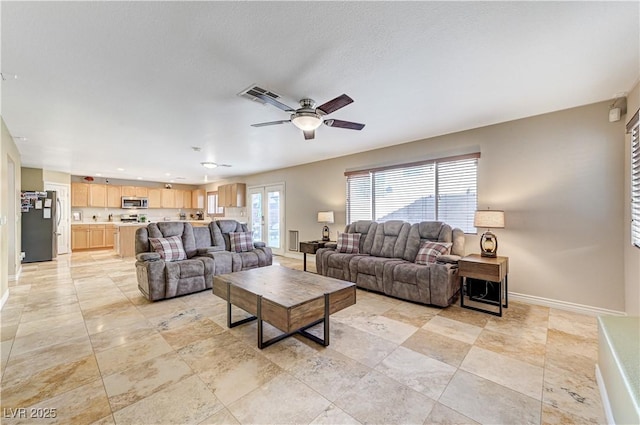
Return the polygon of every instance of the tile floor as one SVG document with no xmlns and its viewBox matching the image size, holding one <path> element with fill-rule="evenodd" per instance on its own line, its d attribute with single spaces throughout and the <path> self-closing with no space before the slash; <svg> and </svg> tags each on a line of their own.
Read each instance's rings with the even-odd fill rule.
<svg viewBox="0 0 640 425">
<path fill-rule="evenodd" d="M 10 282 L 10 297 L 1 312 L 1 358 L 2 374 L 0 423 L 156 424 L 524 424 L 580 424 L 605 422 L 594 374 L 597 352 L 597 330 L 595 318 L 513 301 L 502 319 L 454 306 L 444 309 L 421 306 L 358 290 L 357 304 L 332 316 L 331 345 L 325 349 L 303 338 L 290 338 L 261 351 L 256 347 L 256 323 L 226 329 L 226 305 L 209 291 L 149 304 L 137 290 L 133 260 L 122 260 L 106 250 L 61 256 L 57 261 L 25 265 L 18 281 Z M 301 269 L 301 261 L 276 256 L 281 265 Z"/>
</svg>

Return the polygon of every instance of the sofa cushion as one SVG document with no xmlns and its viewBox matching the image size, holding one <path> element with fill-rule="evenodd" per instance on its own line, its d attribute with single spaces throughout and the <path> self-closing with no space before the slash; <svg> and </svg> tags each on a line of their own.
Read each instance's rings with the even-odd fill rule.
<svg viewBox="0 0 640 425">
<path fill-rule="evenodd" d="M 339 233 L 337 240 L 337 252 L 343 253 L 358 254 L 359 252 L 360 233 Z"/>
<path fill-rule="evenodd" d="M 245 252 L 253 250 L 253 237 L 252 232 L 229 232 L 231 252 Z"/>
<path fill-rule="evenodd" d="M 452 243 L 448 242 L 424 242 L 421 246 L 416 256 L 415 263 L 424 265 L 436 262 L 438 256 L 448 254 L 451 248 Z"/>
<path fill-rule="evenodd" d="M 183 246 L 181 238 L 178 236 L 171 236 L 166 238 L 149 238 L 149 241 L 153 249 L 167 262 L 175 261 L 186 260 L 187 256 Z"/>
</svg>

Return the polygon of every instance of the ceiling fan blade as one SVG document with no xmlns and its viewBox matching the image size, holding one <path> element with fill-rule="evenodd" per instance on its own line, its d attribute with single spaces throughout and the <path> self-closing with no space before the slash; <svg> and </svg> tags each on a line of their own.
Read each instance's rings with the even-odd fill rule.
<svg viewBox="0 0 640 425">
<path fill-rule="evenodd" d="M 346 106 L 355 101 L 345 94 L 343 94 L 334 99 L 329 101 L 318 107 L 316 109 L 325 114 L 329 114 L 333 112 Z"/>
<path fill-rule="evenodd" d="M 324 124 L 330 127 L 334 127 L 347 129 L 358 130 L 362 130 L 365 126 L 365 124 L 357 123 L 353 122 L 334 119 L 328 119 L 324 121 Z"/>
<path fill-rule="evenodd" d="M 315 135 L 315 130 L 309 130 L 307 131 L 303 131 L 305 140 L 310 140 L 314 139 Z"/>
<path fill-rule="evenodd" d="M 278 121 L 265 122 L 261 123 L 253 124 L 250 126 L 255 127 L 261 127 L 265 126 L 276 125 L 290 122 L 290 120 L 280 120 Z"/>
<path fill-rule="evenodd" d="M 260 93 L 253 93 L 253 97 L 254 96 L 274 106 L 287 112 L 294 112 L 295 110 L 287 105 L 280 102 L 276 100 L 269 96 L 264 95 Z"/>
</svg>

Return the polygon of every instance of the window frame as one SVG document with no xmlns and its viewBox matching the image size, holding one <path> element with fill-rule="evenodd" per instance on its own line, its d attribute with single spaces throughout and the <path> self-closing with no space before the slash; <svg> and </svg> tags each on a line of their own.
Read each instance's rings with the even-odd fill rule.
<svg viewBox="0 0 640 425">
<path fill-rule="evenodd" d="M 441 191 L 445 191 L 447 186 L 442 183 L 439 178 L 439 168 L 444 165 L 452 164 L 459 161 L 474 160 L 475 174 L 472 181 L 475 185 L 473 211 L 467 211 L 468 217 L 464 219 L 466 223 L 465 233 L 476 233 L 477 231 L 473 225 L 473 214 L 477 208 L 478 200 L 477 188 L 478 184 L 478 160 L 481 156 L 479 152 L 462 155 L 438 158 L 420 161 L 366 169 L 362 169 L 345 172 L 346 182 L 346 214 L 348 223 L 361 219 L 375 220 L 376 214 L 376 175 L 380 176 L 392 169 L 391 176 L 396 169 L 400 176 L 405 169 L 409 173 L 414 169 L 427 165 L 432 166 L 434 183 L 435 187 L 433 212 L 434 220 L 449 222 L 446 217 L 441 216 L 447 213 L 439 208 Z M 368 190 L 370 195 L 368 211 L 358 204 L 358 213 L 354 218 L 351 207 L 353 194 L 352 187 L 354 179 L 361 179 L 362 193 L 366 193 L 366 176 L 368 176 L 369 183 Z M 453 180 L 447 179 L 446 184 L 450 185 Z M 424 213 L 431 215 L 430 209 Z M 368 214 L 368 218 L 363 218 L 363 214 Z M 423 221 L 427 221 L 431 218 L 425 217 Z M 361 196 L 356 199 L 361 203 Z"/>
<path fill-rule="evenodd" d="M 629 175 L 630 193 L 630 234 L 631 244 L 637 248 L 640 248 L 640 122 L 639 109 L 627 124 L 626 129 L 630 136 L 630 171 Z"/>
<path fill-rule="evenodd" d="M 210 217 L 223 217 L 224 215 L 224 207 L 219 206 L 219 195 L 217 190 L 215 191 L 210 191 L 206 192 L 206 203 L 207 215 Z M 215 207 L 214 209 L 218 211 L 211 212 L 209 208 L 210 206 L 210 202 L 209 200 L 210 196 L 215 196 Z"/>
</svg>

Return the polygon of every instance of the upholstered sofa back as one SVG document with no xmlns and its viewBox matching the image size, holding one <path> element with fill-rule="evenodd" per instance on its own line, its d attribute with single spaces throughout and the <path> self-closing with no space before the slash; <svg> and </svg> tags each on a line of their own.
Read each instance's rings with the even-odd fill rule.
<svg viewBox="0 0 640 425">
<path fill-rule="evenodd" d="M 397 220 L 394 220 L 378 223 L 375 234 L 371 251 L 371 256 L 390 258 L 402 258 L 405 252 L 410 229 L 411 225 L 406 222 Z"/>
<path fill-rule="evenodd" d="M 371 252 L 378 223 L 368 220 L 359 220 L 347 225 L 345 229 L 345 233 L 360 233 L 361 235 L 359 243 L 359 253 L 366 254 L 370 254 Z"/>
<path fill-rule="evenodd" d="M 217 234 L 219 234 L 223 241 L 226 250 L 231 250 L 230 236 L 229 233 L 234 232 L 248 232 L 248 228 L 246 224 L 241 223 L 235 220 L 216 220 L 210 224 L 215 239 Z M 219 241 L 214 240 L 214 243 Z M 215 243 L 217 245 L 220 243 Z"/>
<path fill-rule="evenodd" d="M 411 225 L 405 252 L 402 258 L 410 262 L 414 262 L 421 245 L 426 241 L 437 242 L 448 242 L 452 243 L 451 254 L 460 256 L 464 256 L 464 233 L 459 229 L 452 229 L 450 225 L 437 221 L 426 221 Z"/>
<path fill-rule="evenodd" d="M 165 238 L 173 236 L 180 236 L 183 246 L 188 259 L 196 255 L 196 244 L 193 229 L 190 223 L 180 222 L 159 222 L 157 223 L 150 223 L 146 228 L 146 232 L 142 231 L 136 232 L 135 250 L 136 254 L 151 251 L 148 238 Z"/>
</svg>

